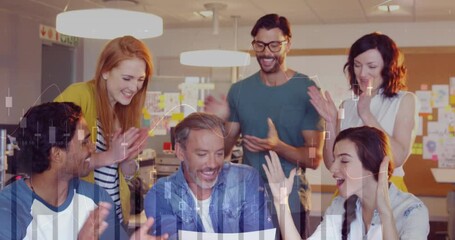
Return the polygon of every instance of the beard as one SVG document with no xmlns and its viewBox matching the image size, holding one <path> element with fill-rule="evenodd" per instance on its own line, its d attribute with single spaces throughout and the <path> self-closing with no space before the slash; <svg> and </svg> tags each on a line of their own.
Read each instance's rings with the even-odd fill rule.
<svg viewBox="0 0 455 240">
<path fill-rule="evenodd" d="M 281 69 L 281 65 L 282 65 L 284 61 L 284 57 L 281 55 L 275 56 L 275 55 L 273 56 L 257 56 L 256 58 L 261 69 L 264 73 L 269 74 L 276 73 L 280 71 Z M 264 65 L 260 62 L 264 59 L 273 59 L 274 61 L 274 62 L 273 66 L 269 67 L 263 66 Z"/>
<path fill-rule="evenodd" d="M 211 189 L 214 187 L 218 179 L 218 176 L 211 182 L 204 181 L 200 179 L 199 178 L 197 174 L 198 173 L 196 169 L 196 171 L 191 171 L 187 163 L 186 165 L 184 161 L 184 168 L 188 175 L 196 185 L 202 189 L 207 189 L 205 190 Z"/>
</svg>

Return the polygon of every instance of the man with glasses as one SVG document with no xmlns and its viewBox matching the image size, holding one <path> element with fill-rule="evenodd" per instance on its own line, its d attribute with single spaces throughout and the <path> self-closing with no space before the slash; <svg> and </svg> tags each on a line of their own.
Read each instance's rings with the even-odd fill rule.
<svg viewBox="0 0 455 240">
<path fill-rule="evenodd" d="M 265 182 L 268 182 L 262 166 L 265 162 L 265 155 L 270 150 L 277 152 L 287 177 L 293 168 L 302 168 L 302 174 L 298 174 L 289 197 L 289 204 L 294 220 L 303 238 L 308 236 L 308 229 L 310 190 L 304 173 L 306 168 L 317 169 L 322 159 L 323 122 L 309 100 L 306 88 L 316 84 L 306 76 L 286 67 L 285 58 L 291 47 L 291 31 L 289 23 L 285 17 L 274 14 L 269 14 L 260 18 L 256 23 L 251 32 L 253 38 L 252 46 L 261 70 L 242 81 L 234 84 L 229 91 L 227 99 L 219 100 L 210 95 L 205 102 L 205 110 L 216 114 L 225 120 L 227 137 L 225 146 L 226 154 L 229 154 L 241 133 L 243 137 L 244 163 L 252 166 L 260 172 Z"/>
</svg>

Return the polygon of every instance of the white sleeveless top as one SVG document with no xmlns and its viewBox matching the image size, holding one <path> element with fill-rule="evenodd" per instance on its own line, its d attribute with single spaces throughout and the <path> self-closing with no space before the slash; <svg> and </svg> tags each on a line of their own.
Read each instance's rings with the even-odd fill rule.
<svg viewBox="0 0 455 240">
<path fill-rule="evenodd" d="M 403 91 L 399 91 L 396 96 L 391 98 L 387 98 L 382 95 L 382 88 L 380 92 L 371 99 L 370 108 L 371 113 L 375 116 L 376 119 L 389 136 L 393 136 L 394 125 L 401 101 L 406 94 L 412 94 L 411 92 Z M 340 131 L 352 127 L 359 127 L 364 125 L 364 124 L 358 113 L 357 108 L 358 99 L 354 100 L 352 99 L 348 99 L 343 102 L 344 112 L 345 112 L 344 117 L 341 121 L 340 127 Z M 392 176 L 404 176 L 404 171 L 402 166 L 395 168 Z M 416 115 L 418 112 L 418 105 L 416 102 Z"/>
</svg>

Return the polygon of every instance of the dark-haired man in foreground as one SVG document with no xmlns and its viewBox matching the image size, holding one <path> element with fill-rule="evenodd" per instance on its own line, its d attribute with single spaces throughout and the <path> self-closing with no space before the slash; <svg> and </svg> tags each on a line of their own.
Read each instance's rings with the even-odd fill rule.
<svg viewBox="0 0 455 240">
<path fill-rule="evenodd" d="M 45 103 L 29 109 L 22 120 L 17 139 L 20 148 L 18 160 L 21 168 L 29 174 L 29 178 L 19 180 L 6 187 L 0 194 L 0 221 L 3 225 L 0 229 L 0 239 L 79 239 L 87 240 L 104 239 L 108 240 L 117 239 L 129 239 L 112 208 L 113 203 L 111 198 L 105 190 L 93 184 L 80 180 L 79 177 L 85 176 L 89 173 L 90 157 L 94 149 L 90 137 L 90 132 L 82 115 L 80 107 L 72 103 Z M 131 239 L 157 239 L 156 237 L 148 236 L 147 232 L 153 223 L 153 219 L 149 219 L 140 230 L 134 233 Z"/>
</svg>

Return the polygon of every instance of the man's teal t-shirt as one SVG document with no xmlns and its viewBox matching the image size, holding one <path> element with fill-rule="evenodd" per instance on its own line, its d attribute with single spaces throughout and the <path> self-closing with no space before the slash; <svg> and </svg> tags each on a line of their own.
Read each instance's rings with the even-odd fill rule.
<svg viewBox="0 0 455 240">
<path fill-rule="evenodd" d="M 267 138 L 268 130 L 267 118 L 271 118 L 277 130 L 280 139 L 286 143 L 296 147 L 300 147 L 306 144 L 302 135 L 302 131 L 307 130 L 312 130 L 323 131 L 323 123 L 322 119 L 310 102 L 307 88 L 316 84 L 307 76 L 297 72 L 292 78 L 282 85 L 274 87 L 267 86 L 261 81 L 259 71 L 246 79 L 234 84 L 229 91 L 228 96 L 228 101 L 230 109 L 230 116 L 228 121 L 233 122 L 238 122 L 240 126 L 241 135 L 250 135 L 262 138 Z M 295 179 L 293 190 L 289 198 L 289 202 L 291 211 L 296 212 L 305 211 L 300 209 L 299 202 L 308 210 L 309 206 L 309 192 L 308 183 L 303 173 L 302 175 Z M 265 162 L 265 156 L 266 152 L 251 152 L 244 148 L 243 163 L 250 165 L 257 169 L 260 173 L 265 182 L 268 182 L 262 166 Z M 281 163 L 286 176 L 289 176 L 290 171 L 297 166 L 280 157 Z"/>
</svg>

